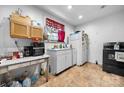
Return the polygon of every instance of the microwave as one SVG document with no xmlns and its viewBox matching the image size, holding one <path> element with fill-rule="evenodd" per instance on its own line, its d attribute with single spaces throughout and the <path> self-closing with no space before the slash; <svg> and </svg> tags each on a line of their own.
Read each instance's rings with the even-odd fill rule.
<svg viewBox="0 0 124 93">
<path fill-rule="evenodd" d="M 33 56 L 39 56 L 44 54 L 45 52 L 44 47 L 33 47 Z"/>
<path fill-rule="evenodd" d="M 45 51 L 45 48 L 44 43 L 40 43 L 36 44 L 38 43 L 33 43 L 33 45 L 31 46 L 24 46 L 24 57 L 33 56 L 37 56 L 44 55 Z"/>
</svg>

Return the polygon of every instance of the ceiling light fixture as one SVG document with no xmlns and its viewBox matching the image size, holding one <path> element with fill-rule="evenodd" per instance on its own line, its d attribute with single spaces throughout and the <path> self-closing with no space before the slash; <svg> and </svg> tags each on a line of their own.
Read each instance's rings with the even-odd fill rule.
<svg viewBox="0 0 124 93">
<path fill-rule="evenodd" d="M 82 19 L 83 17 L 81 14 L 79 17 L 78 15 L 78 19 Z"/>
<path fill-rule="evenodd" d="M 72 5 L 68 5 L 69 6 L 67 7 L 70 11 L 72 9 Z"/>
</svg>

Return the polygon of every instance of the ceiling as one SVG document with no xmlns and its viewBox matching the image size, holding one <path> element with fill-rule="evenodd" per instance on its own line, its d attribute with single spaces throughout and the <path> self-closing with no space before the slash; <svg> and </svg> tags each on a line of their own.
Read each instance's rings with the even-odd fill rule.
<svg viewBox="0 0 124 93">
<path fill-rule="evenodd" d="M 38 8 L 45 10 L 45 11 L 50 13 L 51 14 L 60 18 L 72 25 L 75 26 L 85 23 L 89 21 L 91 21 L 104 16 L 108 15 L 121 10 L 124 9 L 124 6 L 122 5 L 105 5 L 105 7 L 101 5 L 72 5 L 72 9 L 69 10 L 67 7 L 69 6 L 67 5 L 38 5 Z M 81 15 L 84 17 L 82 19 L 78 19 L 78 16 Z M 105 8 L 100 8 L 103 7 Z"/>
</svg>

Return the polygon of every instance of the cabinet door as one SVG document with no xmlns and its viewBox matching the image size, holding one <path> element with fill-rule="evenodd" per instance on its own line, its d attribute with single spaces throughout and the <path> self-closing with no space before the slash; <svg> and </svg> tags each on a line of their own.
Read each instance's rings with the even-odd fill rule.
<svg viewBox="0 0 124 93">
<path fill-rule="evenodd" d="M 11 37 L 16 38 L 30 38 L 30 27 L 29 26 L 19 22 L 11 21 L 11 25 L 10 23 L 11 28 L 11 32 L 10 33 Z"/>
<path fill-rule="evenodd" d="M 65 69 L 69 67 L 68 59 L 68 55 L 66 53 L 65 56 L 65 63 L 64 61 L 65 65 L 64 64 L 65 68 Z"/>
<path fill-rule="evenodd" d="M 68 56 L 69 60 L 69 67 L 72 66 L 72 56 L 71 51 Z"/>
<path fill-rule="evenodd" d="M 31 27 L 31 37 L 34 38 L 38 38 L 43 39 L 43 32 L 42 28 L 38 27 Z"/>
<path fill-rule="evenodd" d="M 71 51 L 67 51 L 66 54 L 66 68 L 70 67 L 71 65 L 72 67 L 72 58 Z"/>
<path fill-rule="evenodd" d="M 18 38 L 30 38 L 30 31 L 31 19 L 28 17 L 21 16 L 16 14 L 14 14 L 10 16 L 10 29 L 11 27 L 10 33 L 11 37 Z"/>
<path fill-rule="evenodd" d="M 56 67 L 57 65 L 56 72 L 57 73 L 58 73 L 64 70 L 64 63 L 62 62 L 65 62 L 65 56 L 63 54 L 59 54 L 58 56 L 57 54 L 57 63 Z"/>
</svg>

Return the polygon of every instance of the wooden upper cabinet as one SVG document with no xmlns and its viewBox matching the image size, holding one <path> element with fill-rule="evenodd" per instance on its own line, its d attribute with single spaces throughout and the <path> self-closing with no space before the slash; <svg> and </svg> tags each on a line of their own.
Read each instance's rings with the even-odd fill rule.
<svg viewBox="0 0 124 93">
<path fill-rule="evenodd" d="M 31 26 L 31 38 L 41 38 L 39 39 L 43 40 L 43 29 L 40 27 L 35 26 Z"/>
<path fill-rule="evenodd" d="M 30 33 L 31 19 L 28 17 L 18 15 L 14 14 L 10 16 L 10 29 L 11 27 L 10 32 L 11 37 L 18 38 L 30 38 Z"/>
</svg>

